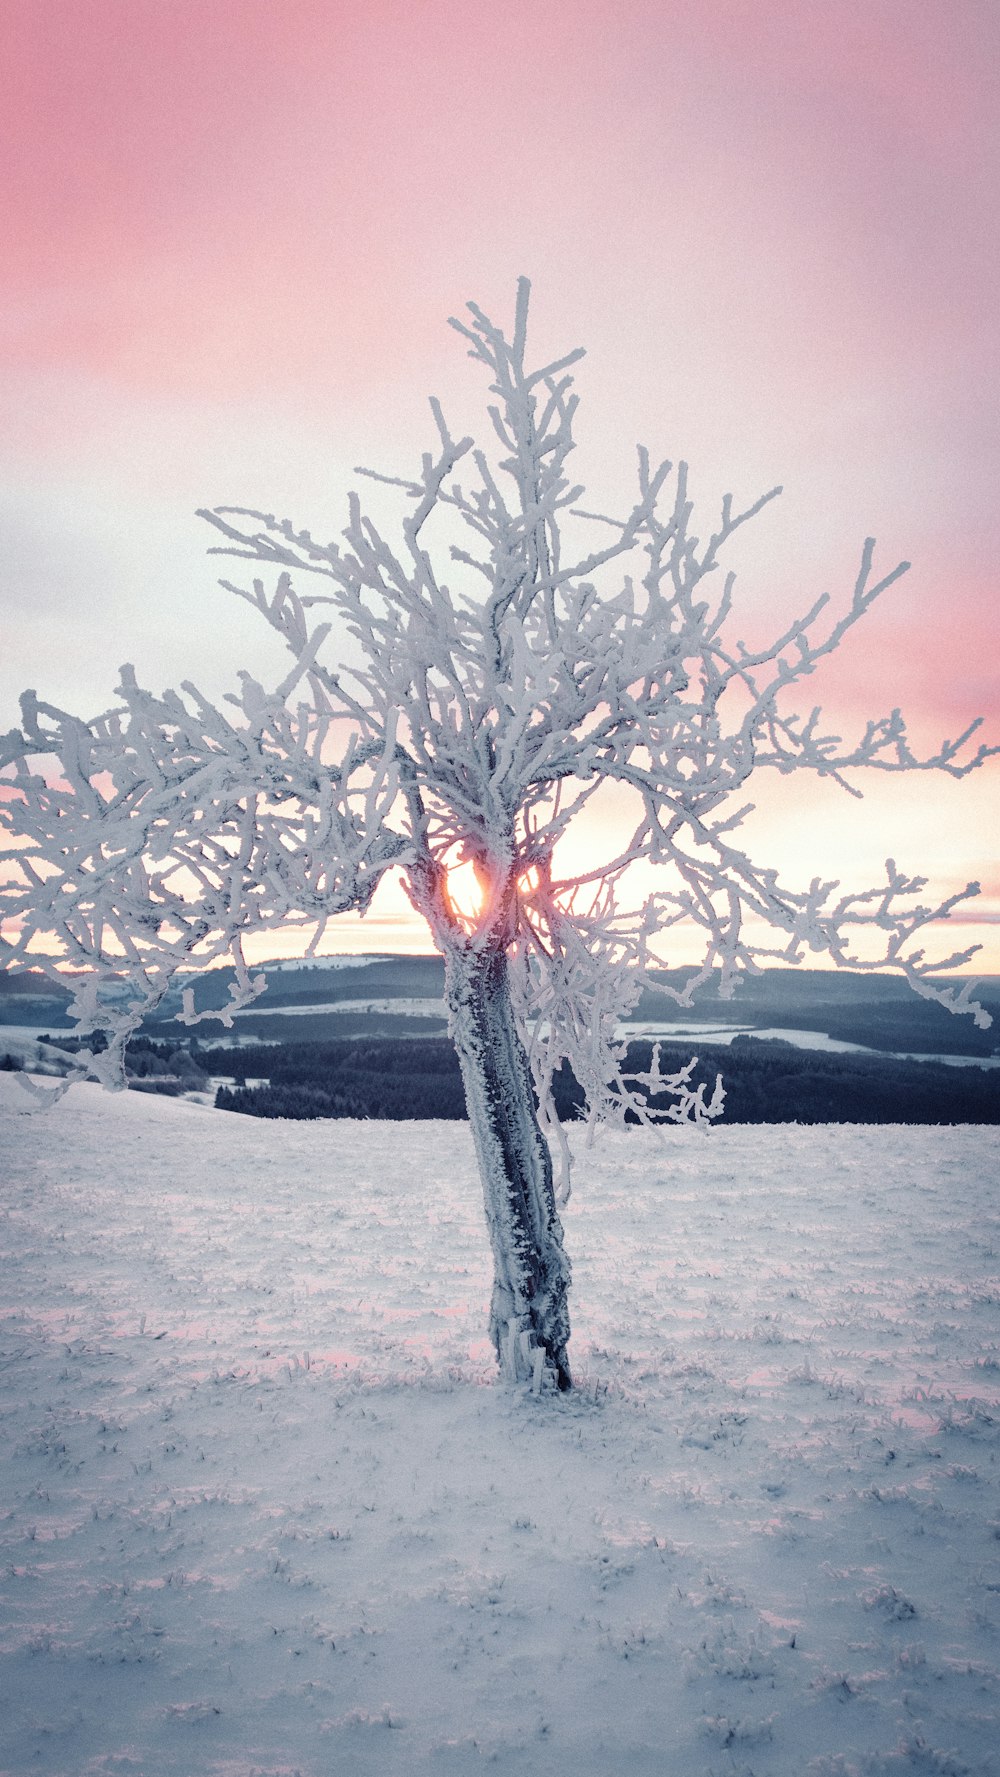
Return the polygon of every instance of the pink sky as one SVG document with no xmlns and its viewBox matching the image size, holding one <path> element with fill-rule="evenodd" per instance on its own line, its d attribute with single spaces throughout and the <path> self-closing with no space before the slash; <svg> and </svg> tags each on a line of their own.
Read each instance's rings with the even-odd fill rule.
<svg viewBox="0 0 1000 1777">
<path fill-rule="evenodd" d="M 444 320 L 471 296 L 504 317 L 521 271 L 533 278 L 533 325 L 540 352 L 583 344 L 580 473 L 601 505 L 628 491 L 635 440 L 688 461 L 709 509 L 726 488 L 748 496 L 780 480 L 788 491 L 738 556 L 750 627 L 769 625 L 817 590 L 847 591 L 865 534 L 876 534 L 886 568 L 905 555 L 915 565 L 818 689 L 846 720 L 902 703 L 926 744 L 979 713 L 1000 740 L 997 496 L 999 13 L 990 0 L 676 0 L 341 4 L 339 0 L 7 0 L 0 100 L 5 217 L 0 307 L 5 384 L 0 724 L 8 725 L 25 684 L 84 713 L 104 704 L 122 658 L 158 688 L 188 675 L 218 693 L 243 663 L 265 671 L 269 647 L 219 593 L 193 508 L 227 500 L 276 508 L 333 533 L 356 461 L 405 471 L 428 440 L 427 392 L 468 425 L 481 389 Z M 761 805 L 761 837 L 792 874 L 837 868 L 860 884 L 889 850 L 945 890 L 978 875 L 986 918 L 954 935 L 987 943 L 984 965 L 1000 971 L 996 767 L 966 782 L 877 780 L 863 806 L 806 789 L 783 815 L 773 794 Z M 350 947 L 418 947 L 390 901 L 379 923 L 343 932 Z"/>
</svg>

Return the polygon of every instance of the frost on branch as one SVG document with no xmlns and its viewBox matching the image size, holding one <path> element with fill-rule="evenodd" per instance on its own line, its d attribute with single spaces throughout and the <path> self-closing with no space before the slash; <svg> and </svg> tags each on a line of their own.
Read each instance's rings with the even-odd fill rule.
<svg viewBox="0 0 1000 1777">
<path fill-rule="evenodd" d="M 985 1021 L 967 989 L 942 988 L 933 977 L 968 962 L 973 949 L 932 957 L 923 936 L 977 885 L 938 903 L 890 860 L 882 884 L 846 893 L 835 880 L 790 885 L 739 847 L 753 772 L 813 772 L 857 795 L 864 771 L 940 770 L 961 777 L 998 749 L 972 744 L 977 723 L 928 758 L 915 755 L 897 709 L 846 741 L 795 699 L 803 682 L 906 569 L 877 574 L 871 539 L 841 608 L 822 595 L 761 646 L 747 647 L 733 627 L 734 576 L 720 565 L 733 536 L 777 496 L 776 488 L 741 508 L 727 494 L 713 526 L 696 521 L 686 467 L 638 453 L 636 497 L 622 515 L 594 513 L 568 471 L 577 398 L 570 373 L 579 351 L 532 369 L 526 357 L 528 283 L 521 281 L 510 339 L 475 305 L 454 325 L 490 386 L 486 439 L 453 438 L 438 402 L 430 403 L 436 438 L 413 477 L 379 476 L 401 512 L 392 535 L 352 492 L 344 530 L 326 542 L 276 516 L 234 506 L 205 511 L 220 553 L 271 570 L 271 577 L 221 584 L 253 607 L 289 648 L 289 672 L 270 690 L 244 674 L 221 710 L 188 684 L 157 698 L 125 667 L 112 709 L 85 722 L 25 695 L 22 724 L 0 743 L 0 819 L 12 842 L 3 894 L 3 958 L 9 966 L 39 966 L 73 981 L 80 1027 L 106 1039 L 82 1064 L 110 1083 L 121 1078 L 122 1045 L 180 969 L 232 957 L 237 971 L 231 1015 L 260 991 L 242 948 L 248 935 L 305 925 L 315 949 L 335 914 L 366 908 L 384 872 L 396 868 L 445 961 L 450 1012 L 477 1141 L 497 1264 L 494 1329 L 499 1351 L 534 1374 L 539 1339 L 556 1374 L 564 1374 L 565 1281 L 546 1132 L 560 1144 L 560 1194 L 568 1188 L 568 1157 L 554 1112 L 551 1082 L 565 1061 L 585 1088 L 591 1120 L 625 1115 L 702 1122 L 721 1110 L 679 1075 L 626 1076 L 620 1022 L 645 986 L 685 1003 L 712 977 L 730 993 L 741 973 L 822 954 L 840 967 L 898 969 L 919 993 Z M 568 867 L 563 841 L 609 787 L 634 820 L 624 841 L 585 872 Z M 701 959 L 682 989 L 662 986 L 675 926 L 698 933 Z M 635 864 L 656 865 L 661 886 L 638 908 L 629 894 Z M 477 902 L 464 905 L 456 887 L 463 866 L 477 884 Z"/>
<path fill-rule="evenodd" d="M 324 759 L 329 726 L 310 699 L 289 707 L 284 687 L 270 695 L 243 673 L 235 721 L 206 703 L 192 684 L 158 698 L 138 686 L 132 668 L 125 666 L 113 709 L 88 724 L 40 702 L 29 691 L 22 700 L 23 727 L 0 742 L 7 792 L 0 818 L 19 843 L 12 861 L 19 880 L 4 884 L 5 962 L 41 968 L 76 992 L 71 1009 L 83 1034 L 102 1033 L 104 1048 L 81 1050 L 80 1065 L 108 1085 L 123 1085 L 123 1046 L 141 1020 L 156 1009 L 178 968 L 225 956 L 236 965 L 231 1007 L 213 1015 L 231 1026 L 233 1013 L 264 990 L 265 977 L 251 975 L 241 949 L 245 933 L 305 923 L 317 939 L 328 915 L 366 905 L 383 869 L 401 847 L 385 823 L 396 796 L 394 768 L 355 735 L 334 765 Z M 184 1022 L 198 1022 L 186 993 Z"/>
<path fill-rule="evenodd" d="M 72 971 L 82 1029 L 104 1032 L 110 1047 L 87 1063 L 110 1080 L 129 1030 L 157 1005 L 177 968 L 231 956 L 238 975 L 230 1015 L 260 990 L 242 958 L 247 933 L 307 924 L 317 944 L 332 914 L 365 908 L 385 868 L 401 865 L 411 896 L 444 953 L 502 944 L 513 958 L 518 1017 L 544 1101 L 557 1061 L 571 1061 L 595 1111 L 620 1098 L 615 1030 L 651 966 L 668 959 L 671 926 L 682 921 L 702 930 L 704 957 L 683 998 L 718 969 L 726 989 L 741 970 L 824 952 L 843 967 L 898 967 L 919 991 L 983 1019 L 967 993 L 934 985 L 931 974 L 966 963 L 973 951 L 929 959 L 916 939 L 964 896 L 928 906 L 917 899 L 925 884 L 888 866 L 885 884 L 853 895 L 820 881 L 792 890 L 735 846 L 742 789 L 754 769 L 811 770 L 856 793 L 855 769 L 969 771 L 995 749 L 968 746 L 977 724 L 926 760 L 913 755 L 899 711 L 871 722 L 853 743 L 826 732 L 818 708 L 800 716 L 788 698 L 906 566 L 875 579 L 870 539 L 845 610 L 828 619 L 826 594 L 761 648 L 729 640 L 734 576 L 718 570 L 723 547 L 780 489 L 737 511 L 729 495 L 707 539 L 696 532 L 685 464 L 655 463 L 640 448 L 637 499 L 624 518 L 581 517 L 583 492 L 565 473 L 573 442 L 572 354 L 534 371 L 525 366 L 528 285 L 522 280 L 511 341 L 474 305 L 456 328 L 491 379 L 490 423 L 499 458 L 451 436 L 438 403 L 431 402 L 438 442 L 412 481 L 385 477 L 405 498 L 400 543 L 390 544 L 352 494 L 343 537 L 324 544 L 274 516 L 227 507 L 203 514 L 223 537 L 222 552 L 278 567 L 277 585 L 232 586 L 288 644 L 292 667 L 270 692 L 244 673 L 224 713 L 188 684 L 157 699 L 123 667 L 115 707 L 87 723 L 25 695 L 22 726 L 3 741 L 3 823 L 18 845 L 4 894 L 4 962 L 47 968 Z M 585 875 L 559 879 L 557 843 L 607 781 L 632 794 L 637 814 L 631 840 Z M 448 903 L 447 875 L 459 856 L 473 860 L 485 886 L 482 918 L 470 927 Z M 621 914 L 615 891 L 638 859 L 661 864 L 667 884 L 642 911 Z M 449 520 L 452 585 L 445 581 L 427 535 L 438 518 Z M 569 512 L 598 539 L 567 559 L 563 533 Z M 851 948 L 860 928 L 883 935 L 881 956 Z M 352 638 L 347 666 L 331 652 L 338 634 Z M 763 945 L 747 936 L 749 923 L 775 934 Z"/>
</svg>

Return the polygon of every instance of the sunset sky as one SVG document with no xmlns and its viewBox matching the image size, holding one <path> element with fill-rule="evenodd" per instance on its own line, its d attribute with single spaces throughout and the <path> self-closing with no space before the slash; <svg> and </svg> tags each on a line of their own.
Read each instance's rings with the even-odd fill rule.
<svg viewBox="0 0 1000 1777">
<path fill-rule="evenodd" d="M 924 748 L 983 714 L 989 740 L 1000 742 L 998 538 L 1000 7 L 988 0 L 503 0 L 5 0 L 0 81 L 4 217 L 0 310 L 6 418 L 0 443 L 0 729 L 12 724 L 23 687 L 84 715 L 105 707 L 124 659 L 157 691 L 188 676 L 218 696 L 244 665 L 265 676 L 276 657 L 247 610 L 218 589 L 197 505 L 257 504 L 334 535 L 357 462 L 406 473 L 432 439 L 426 395 L 439 394 L 458 428 L 473 425 L 483 385 L 445 321 L 470 298 L 507 320 L 519 273 L 533 279 L 532 334 L 542 355 L 584 344 L 577 471 L 594 505 L 613 509 L 629 496 L 636 441 L 688 462 L 708 523 L 724 491 L 747 498 L 780 481 L 787 490 L 733 554 L 754 639 L 823 590 L 847 598 L 865 535 L 875 534 L 885 570 L 904 557 L 914 564 L 815 689 L 847 725 L 902 704 Z M 980 967 L 1000 972 L 999 765 L 964 780 L 876 778 L 861 805 L 819 785 L 769 784 L 754 823 L 761 852 L 797 880 L 825 871 L 864 887 L 889 853 L 946 891 L 979 877 L 985 894 L 941 947 L 983 942 Z M 427 941 L 390 892 L 366 924 L 345 923 L 343 949 L 423 949 Z"/>
</svg>

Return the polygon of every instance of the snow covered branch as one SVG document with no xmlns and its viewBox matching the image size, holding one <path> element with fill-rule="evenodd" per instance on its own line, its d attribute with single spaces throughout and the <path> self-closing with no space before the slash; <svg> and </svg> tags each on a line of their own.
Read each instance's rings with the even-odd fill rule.
<svg viewBox="0 0 1000 1777">
<path fill-rule="evenodd" d="M 228 956 L 236 963 L 236 986 L 224 1022 L 263 989 L 263 977 L 251 978 L 241 948 L 247 933 L 306 923 L 317 943 L 331 915 L 366 907 L 385 868 L 406 854 L 406 838 L 389 820 L 399 796 L 392 733 L 380 746 L 352 735 L 337 765 L 323 761 L 331 721 L 320 689 L 310 701 L 288 707 L 291 678 L 272 696 L 244 673 L 235 722 L 207 703 L 192 684 L 158 698 L 138 685 L 132 667 L 125 666 L 114 708 L 87 723 L 24 694 L 21 727 L 0 741 L 4 793 L 0 821 L 17 843 L 10 856 L 13 877 L 0 887 L 4 963 L 41 968 L 75 990 L 74 1013 L 84 1034 L 102 1032 L 107 1047 L 83 1053 L 82 1061 L 107 1083 L 121 1083 L 123 1047 L 134 1028 L 157 1007 L 177 970 Z"/>
<path fill-rule="evenodd" d="M 475 305 L 454 326 L 489 379 L 488 439 L 453 438 L 439 403 L 431 401 L 434 442 L 412 477 L 358 471 L 390 488 L 403 513 L 392 536 L 351 492 L 343 532 L 325 543 L 283 517 L 231 505 L 204 512 L 221 554 L 277 571 L 271 591 L 262 578 L 221 584 L 254 608 L 288 647 L 288 673 L 269 691 L 245 674 L 221 710 L 188 684 L 157 699 L 124 667 L 114 707 L 87 723 L 25 695 L 22 724 L 1 743 L 0 822 L 10 841 L 1 956 L 8 966 L 42 966 L 74 982 L 82 1030 L 103 1033 L 109 1048 L 85 1059 L 105 1079 L 121 1073 L 122 1044 L 180 968 L 233 956 L 238 974 L 229 1018 L 259 990 L 243 958 L 246 935 L 303 924 L 317 946 L 333 916 L 366 908 L 385 870 L 396 867 L 451 971 L 456 1008 L 471 1004 L 458 976 L 481 983 L 488 958 L 506 959 L 490 990 L 509 995 L 546 1129 L 557 1136 L 551 1081 L 566 1061 L 586 1091 L 592 1116 L 714 1117 L 722 1102 L 692 1093 L 687 1075 L 626 1075 L 620 1022 L 645 986 L 688 998 L 713 975 L 730 991 L 741 973 L 815 953 L 844 968 L 894 967 L 921 993 L 983 1021 L 973 999 L 934 978 L 974 954 L 929 955 L 924 937 L 964 896 L 923 899 L 925 881 L 887 864 L 884 883 L 851 892 L 831 880 L 790 887 L 736 845 L 748 780 L 759 767 L 831 778 L 856 796 L 864 770 L 971 772 L 999 750 L 976 741 L 977 722 L 926 757 L 915 752 L 898 709 L 871 720 L 853 741 L 829 731 L 818 706 L 799 714 L 792 697 L 907 568 L 878 573 L 870 538 L 839 615 L 825 593 L 762 644 L 748 647 L 733 630 L 734 575 L 720 566 L 735 535 L 777 497 L 778 487 L 742 505 L 726 494 L 713 525 L 697 520 L 687 467 L 639 451 L 635 502 L 618 517 L 590 509 L 569 471 L 576 403 L 572 351 L 533 369 L 527 355 L 528 284 L 521 280 L 510 338 Z M 564 870 L 562 841 L 607 784 L 636 817 L 627 838 L 581 873 Z M 671 937 L 680 923 L 700 933 L 701 959 L 682 991 L 662 986 Z M 662 885 L 640 908 L 628 905 L 635 865 L 656 865 Z M 471 867 L 479 900 L 464 907 L 454 885 L 460 868 Z"/>
<path fill-rule="evenodd" d="M 887 863 L 884 883 L 853 892 L 827 880 L 792 887 L 736 846 L 748 781 L 757 767 L 829 777 L 855 795 L 864 770 L 971 772 L 999 749 L 974 742 L 978 723 L 925 758 L 915 753 L 898 709 L 870 721 L 853 742 L 828 731 L 818 706 L 801 716 L 789 699 L 906 569 L 876 574 L 872 540 L 839 616 L 825 593 L 765 643 L 750 648 L 733 633 L 734 575 L 719 568 L 733 537 L 779 494 L 777 487 L 741 507 L 727 493 L 714 526 L 699 528 L 686 467 L 639 452 L 635 502 L 621 517 L 590 511 L 568 470 L 576 408 L 572 351 L 532 369 L 527 356 L 528 282 L 520 281 L 510 339 L 475 304 L 455 327 L 490 380 L 489 440 L 454 439 L 438 402 L 431 402 L 435 441 L 412 478 L 359 471 L 390 486 L 404 513 L 392 538 L 351 492 L 344 531 L 326 543 L 278 516 L 231 505 L 204 512 L 222 554 L 278 571 L 274 584 L 222 582 L 280 636 L 291 658 L 283 679 L 269 690 L 247 675 L 219 709 L 188 683 L 157 698 L 124 666 L 113 707 L 86 722 L 24 694 L 21 725 L 0 741 L 0 829 L 6 836 L 0 899 L 0 956 L 8 967 L 40 967 L 73 986 L 78 1027 L 95 1038 L 80 1067 L 120 1085 L 127 1037 L 159 1004 L 176 971 L 231 957 L 236 975 L 226 1023 L 262 989 L 244 959 L 247 936 L 304 925 L 314 950 L 338 913 L 365 910 L 386 871 L 396 867 L 445 960 L 446 992 L 479 1162 L 496 1270 L 490 1327 L 504 1373 L 538 1387 L 543 1374 L 568 1387 L 566 1285 L 550 1146 L 560 1157 L 559 1196 L 569 1191 L 569 1152 L 554 1109 L 553 1081 L 567 1063 L 586 1094 L 589 1118 L 704 1123 L 721 1114 L 724 1094 L 692 1086 L 692 1069 L 630 1071 L 621 1020 L 648 988 L 685 1003 L 711 977 L 730 993 L 741 974 L 815 953 L 844 968 L 894 967 L 922 994 L 986 1022 L 971 994 L 936 979 L 973 955 L 928 956 L 924 935 L 964 898 L 923 899 L 926 882 Z M 575 875 L 562 863 L 567 835 L 608 785 L 635 817 L 624 840 Z M 680 987 L 664 982 L 672 935 L 680 924 L 700 934 L 701 959 Z M 656 866 L 661 885 L 637 907 L 629 887 L 636 865 Z M 464 871 L 476 890 L 464 900 L 456 885 Z"/>
</svg>

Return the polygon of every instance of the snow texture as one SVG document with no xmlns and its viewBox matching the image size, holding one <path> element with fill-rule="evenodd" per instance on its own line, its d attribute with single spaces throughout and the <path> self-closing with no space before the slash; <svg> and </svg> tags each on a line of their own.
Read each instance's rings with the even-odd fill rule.
<svg viewBox="0 0 1000 1777">
<path fill-rule="evenodd" d="M 1000 1741 L 999 1285 L 995 1136 L 988 1129 L 796 1128 L 606 1132 L 592 1149 L 564 1217 L 574 1253 L 575 1391 L 541 1398 L 500 1382 L 482 1324 L 491 1284 L 471 1131 L 461 1124 L 256 1123 L 184 1103 L 81 1086 L 42 1116 L 12 1077 L 0 1077 L 2 1196 L 0 1767 L 3 1777 L 474 1777 L 989 1777 Z"/>
</svg>

